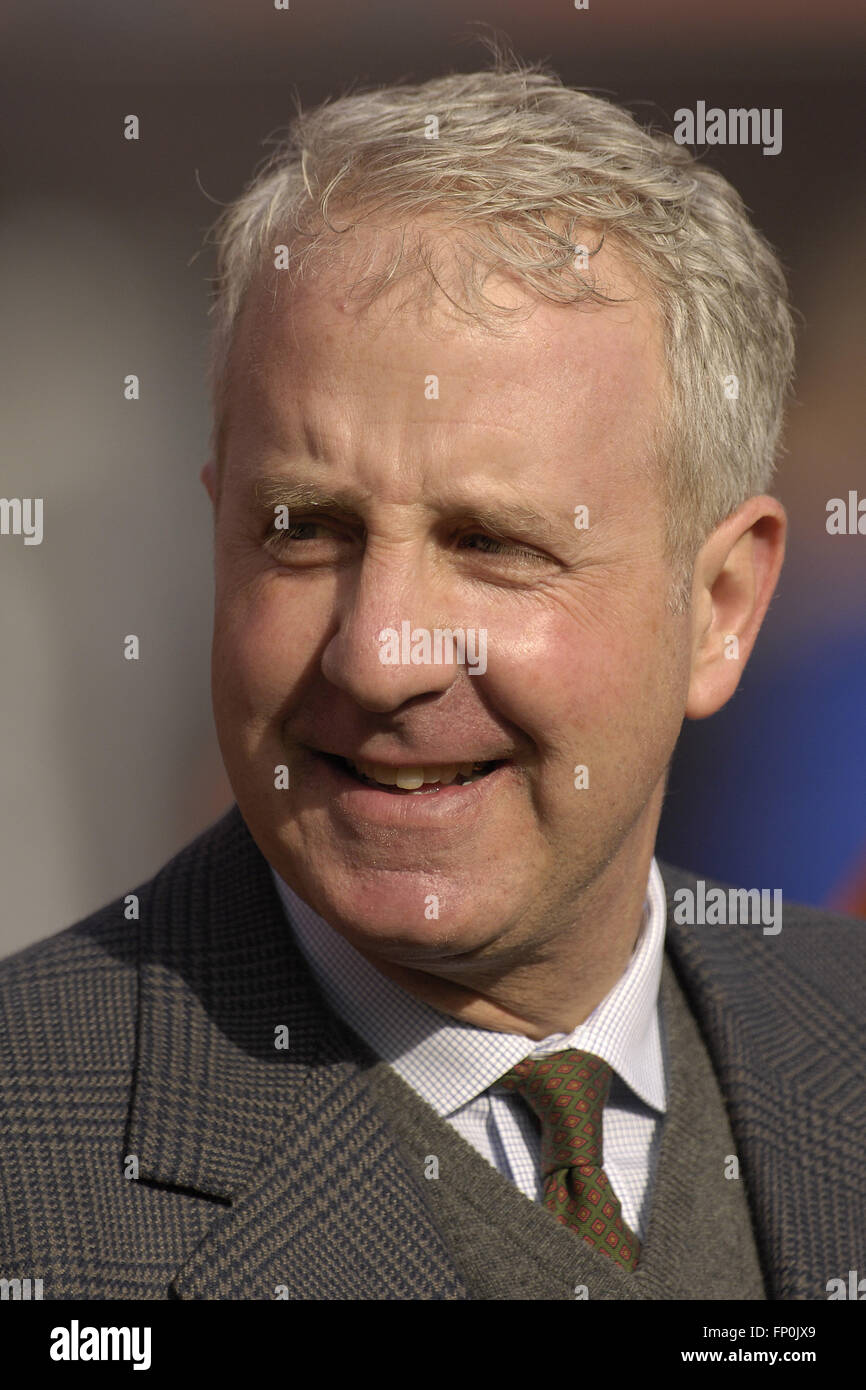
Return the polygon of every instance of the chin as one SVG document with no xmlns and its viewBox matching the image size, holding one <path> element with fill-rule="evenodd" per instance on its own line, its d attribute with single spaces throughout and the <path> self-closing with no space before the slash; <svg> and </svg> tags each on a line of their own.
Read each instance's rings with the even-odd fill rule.
<svg viewBox="0 0 866 1390">
<path fill-rule="evenodd" d="M 400 964 L 434 958 L 444 953 L 471 951 L 484 943 L 490 932 L 487 927 L 482 936 L 477 903 L 469 903 L 466 891 L 428 876 L 409 871 L 405 873 L 367 873 L 335 883 L 333 876 L 325 881 L 305 873 L 297 881 L 296 891 L 327 922 L 359 948 L 376 952 Z M 490 914 L 484 912 L 485 924 Z"/>
</svg>

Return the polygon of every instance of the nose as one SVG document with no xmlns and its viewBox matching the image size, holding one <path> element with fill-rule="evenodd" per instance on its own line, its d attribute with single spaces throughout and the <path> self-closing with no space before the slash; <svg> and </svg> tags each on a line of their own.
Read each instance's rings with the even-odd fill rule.
<svg viewBox="0 0 866 1390">
<path fill-rule="evenodd" d="M 393 712 L 416 697 L 444 693 L 455 682 L 459 669 L 453 644 L 436 640 L 436 634 L 449 626 L 419 571 L 417 562 L 400 570 L 396 562 L 367 556 L 360 566 L 353 588 L 342 596 L 338 627 L 322 652 L 321 667 L 325 678 L 366 710 L 378 713 Z"/>
</svg>

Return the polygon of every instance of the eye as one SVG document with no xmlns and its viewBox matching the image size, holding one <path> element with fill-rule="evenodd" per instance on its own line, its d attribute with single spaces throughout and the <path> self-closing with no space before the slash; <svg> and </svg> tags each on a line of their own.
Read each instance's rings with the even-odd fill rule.
<svg viewBox="0 0 866 1390">
<path fill-rule="evenodd" d="M 457 548 L 464 549 L 478 550 L 482 553 L 493 556 L 500 556 L 523 563 L 545 563 L 545 557 L 538 552 L 513 542 L 506 541 L 485 532 L 469 532 L 460 537 Z"/>
<path fill-rule="evenodd" d="M 278 526 L 275 519 L 270 520 L 262 544 L 282 564 L 308 564 L 329 563 L 346 554 L 346 547 L 352 543 L 354 535 L 348 528 L 333 518 L 316 516 L 294 519 L 286 526 Z"/>
<path fill-rule="evenodd" d="M 268 543 L 278 545 L 288 541 L 316 540 L 321 536 L 312 533 L 321 533 L 333 535 L 332 531 L 320 521 L 302 521 L 293 523 L 286 527 L 277 528 L 274 522 L 268 527 L 267 538 Z"/>
</svg>

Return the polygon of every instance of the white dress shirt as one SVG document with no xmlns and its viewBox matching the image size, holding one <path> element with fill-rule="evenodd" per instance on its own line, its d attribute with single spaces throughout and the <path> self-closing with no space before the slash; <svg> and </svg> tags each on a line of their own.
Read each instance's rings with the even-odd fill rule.
<svg viewBox="0 0 866 1390">
<path fill-rule="evenodd" d="M 667 1072 L 658 1001 L 666 920 L 666 898 L 660 870 L 652 859 L 640 933 L 625 972 L 591 1014 L 569 1034 L 553 1034 L 538 1042 L 520 1034 L 496 1032 L 457 1020 L 414 997 L 376 969 L 272 872 L 277 890 L 296 940 L 326 1000 L 337 1015 L 404 1079 L 406 1083 L 488 1161 L 536 1202 L 543 1196 L 539 1123 L 520 1095 L 494 1087 L 494 1083 L 521 1060 L 572 1048 L 590 1051 L 605 1060 L 615 1073 L 603 1115 L 603 1163 L 627 1222 L 640 1241 L 645 1238 L 652 1187 L 667 1099 Z"/>
</svg>

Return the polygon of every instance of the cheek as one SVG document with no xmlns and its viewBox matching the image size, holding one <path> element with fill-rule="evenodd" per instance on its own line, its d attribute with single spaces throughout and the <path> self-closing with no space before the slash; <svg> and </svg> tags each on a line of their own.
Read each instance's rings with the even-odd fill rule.
<svg viewBox="0 0 866 1390">
<path fill-rule="evenodd" d="M 500 629 L 500 642 L 491 644 L 487 681 L 489 695 L 496 708 L 529 736 L 541 756 L 579 762 L 591 751 L 596 759 L 605 757 L 606 748 L 612 757 L 656 760 L 655 742 L 667 743 L 675 737 L 683 714 L 676 715 L 672 648 L 665 642 L 661 620 L 648 613 L 637 624 L 620 614 L 618 619 L 587 621 L 559 603 L 544 613 L 537 612 L 528 623 L 515 624 L 510 634 Z"/>
<path fill-rule="evenodd" d="M 321 647 L 327 627 L 327 608 L 314 602 L 308 594 L 302 595 L 272 574 L 259 578 L 240 591 L 219 595 L 215 616 L 213 666 L 215 684 L 237 708 L 242 706 L 246 717 L 263 721 L 287 703 Z"/>
</svg>

